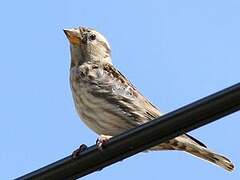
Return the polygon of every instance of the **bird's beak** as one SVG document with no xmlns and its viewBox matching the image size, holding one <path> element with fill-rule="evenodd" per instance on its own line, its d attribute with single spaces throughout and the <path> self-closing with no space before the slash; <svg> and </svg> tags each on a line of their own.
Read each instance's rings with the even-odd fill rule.
<svg viewBox="0 0 240 180">
<path fill-rule="evenodd" d="M 70 42 L 70 43 L 74 44 L 78 44 L 79 45 L 81 41 L 80 39 L 80 35 L 79 30 L 80 29 L 74 28 L 70 29 L 65 29 L 63 30 L 65 34 Z"/>
</svg>

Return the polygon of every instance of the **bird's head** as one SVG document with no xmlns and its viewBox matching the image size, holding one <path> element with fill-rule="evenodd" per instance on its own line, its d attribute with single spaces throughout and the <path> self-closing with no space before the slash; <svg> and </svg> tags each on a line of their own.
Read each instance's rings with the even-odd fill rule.
<svg viewBox="0 0 240 180">
<path fill-rule="evenodd" d="M 70 43 L 72 63 L 76 64 L 77 65 L 81 64 L 85 62 L 94 63 L 111 63 L 111 50 L 107 40 L 106 39 L 103 35 L 96 31 L 92 29 L 83 27 L 78 27 L 80 28 L 64 29 L 64 33 L 65 33 Z"/>
</svg>

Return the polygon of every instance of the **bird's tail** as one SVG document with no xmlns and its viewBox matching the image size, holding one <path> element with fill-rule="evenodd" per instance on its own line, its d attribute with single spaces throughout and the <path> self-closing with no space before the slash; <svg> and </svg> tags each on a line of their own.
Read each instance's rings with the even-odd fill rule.
<svg viewBox="0 0 240 180">
<path fill-rule="evenodd" d="M 207 148 L 203 143 L 196 139 L 188 135 L 181 135 L 183 136 L 179 136 L 171 140 L 166 143 L 163 143 L 154 147 L 153 146 L 150 150 L 154 151 L 165 150 L 178 150 L 183 151 L 200 158 L 210 162 L 225 169 L 229 171 L 233 171 L 234 167 L 233 163 L 230 160 L 223 156 L 215 153 L 208 149 Z"/>
<path fill-rule="evenodd" d="M 215 153 L 208 149 L 202 146 L 195 144 L 188 144 L 185 149 L 181 149 L 193 155 L 208 161 L 225 169 L 229 171 L 233 171 L 234 167 L 233 163 L 230 160 L 223 156 Z"/>
</svg>

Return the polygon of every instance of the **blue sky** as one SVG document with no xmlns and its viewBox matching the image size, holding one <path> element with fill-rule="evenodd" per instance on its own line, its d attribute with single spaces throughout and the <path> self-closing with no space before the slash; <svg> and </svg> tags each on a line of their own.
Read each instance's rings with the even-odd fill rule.
<svg viewBox="0 0 240 180">
<path fill-rule="evenodd" d="M 70 59 L 68 42 L 62 31 L 63 28 L 83 26 L 93 27 L 104 34 L 108 38 L 112 48 L 113 62 L 140 90 L 147 97 L 164 112 L 168 112 L 229 86 L 239 82 L 240 53 L 240 27 L 239 23 L 240 13 L 240 1 L 236 0 L 223 1 L 219 0 L 190 1 L 185 0 L 159 1 L 155 0 L 141 1 L 86 1 L 68 0 L 16 1 L 10 0 L 0 2 L 0 19 L 1 23 L 0 34 L 0 80 L 1 84 L 0 95 L 0 118 L 1 122 L 0 131 L 1 148 L 0 153 L 0 179 L 11 179 L 32 171 L 71 154 L 81 143 L 94 144 L 97 136 L 80 121 L 74 109 L 69 84 L 69 67 Z M 223 179 L 234 180 L 240 176 L 240 158 L 239 153 L 240 145 L 237 139 L 240 135 L 239 126 L 240 113 L 235 113 L 216 122 L 191 132 L 191 134 L 200 139 L 212 149 L 227 156 L 235 163 L 236 169 L 233 173 L 229 173 L 224 170 L 181 152 L 167 152 L 141 153 L 81 179 L 93 180 L 120 179 L 193 179 L 197 180 L 208 179 Z"/>
</svg>

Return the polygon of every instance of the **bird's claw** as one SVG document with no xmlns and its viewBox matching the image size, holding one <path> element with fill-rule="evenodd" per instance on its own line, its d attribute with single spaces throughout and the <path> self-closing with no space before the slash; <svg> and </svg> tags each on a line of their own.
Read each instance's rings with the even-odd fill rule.
<svg viewBox="0 0 240 180">
<path fill-rule="evenodd" d="M 84 151 L 88 148 L 87 147 L 85 144 L 81 144 L 78 149 L 75 150 L 72 154 L 72 158 L 75 159 Z"/>
<path fill-rule="evenodd" d="M 104 145 L 106 144 L 111 137 L 112 136 L 101 135 L 101 137 L 100 135 L 96 141 L 96 145 L 99 150 L 103 150 Z"/>
</svg>

